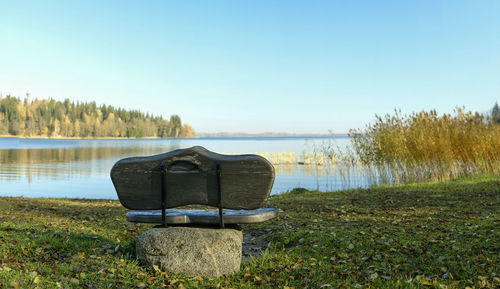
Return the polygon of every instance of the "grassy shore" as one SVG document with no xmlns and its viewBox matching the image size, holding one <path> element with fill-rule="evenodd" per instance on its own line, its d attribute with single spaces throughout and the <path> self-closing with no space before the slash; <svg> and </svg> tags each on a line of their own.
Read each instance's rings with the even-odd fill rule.
<svg viewBox="0 0 500 289">
<path fill-rule="evenodd" d="M 219 279 L 193 278 L 168 274 L 139 266 L 133 257 L 136 237 L 150 226 L 129 224 L 124 219 L 125 210 L 117 201 L 90 200 L 0 198 L 0 288 L 162 288 L 195 288 L 199 287 L 220 288 L 397 288 L 461 288 L 500 287 L 500 177 L 476 176 L 442 183 L 424 183 L 327 193 L 314 192 L 299 189 L 270 198 L 269 205 L 283 210 L 279 218 L 271 222 L 242 228 L 257 238 L 266 238 L 266 250 L 263 255 L 242 264 L 240 273 Z"/>
</svg>

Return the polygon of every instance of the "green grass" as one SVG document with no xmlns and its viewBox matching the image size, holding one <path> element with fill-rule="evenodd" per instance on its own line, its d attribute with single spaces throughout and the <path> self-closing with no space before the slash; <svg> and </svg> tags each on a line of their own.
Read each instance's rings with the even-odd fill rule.
<svg viewBox="0 0 500 289">
<path fill-rule="evenodd" d="M 126 211 L 117 201 L 95 200 L 0 198 L 0 288 L 142 288 L 183 288 L 207 287 L 212 288 L 390 288 L 461 288 L 500 287 L 500 177 L 476 176 L 442 183 L 423 183 L 326 193 L 314 192 L 298 189 L 271 198 L 268 205 L 283 210 L 279 218 L 271 222 L 243 227 L 243 231 L 266 235 L 271 247 L 260 257 L 243 264 L 240 272 L 232 276 L 216 279 L 187 277 L 163 273 L 139 266 L 133 257 L 136 237 L 151 226 L 128 224 L 123 217 Z"/>
</svg>

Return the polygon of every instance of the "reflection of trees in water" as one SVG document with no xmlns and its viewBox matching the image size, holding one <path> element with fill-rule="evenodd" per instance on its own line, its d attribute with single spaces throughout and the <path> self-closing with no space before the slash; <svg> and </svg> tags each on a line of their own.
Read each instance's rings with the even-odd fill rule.
<svg viewBox="0 0 500 289">
<path fill-rule="evenodd" d="M 30 184 L 35 179 L 62 180 L 97 177 L 107 177 L 112 166 L 119 159 L 132 156 L 145 156 L 163 153 L 179 148 L 178 144 L 167 147 L 150 146 L 130 147 L 117 146 L 99 147 L 86 147 L 31 149 L 0 149 L 0 182 L 27 180 Z M 348 165 L 344 162 L 334 162 L 319 154 L 315 155 L 308 153 L 297 154 L 291 153 L 270 153 L 266 155 L 262 153 L 260 154 L 266 156 L 274 163 L 277 176 L 292 176 L 298 179 L 305 178 L 309 179 L 315 178 L 318 189 L 326 180 L 326 187 L 337 188 L 348 188 L 366 185 L 368 173 L 359 166 Z"/>
<path fill-rule="evenodd" d="M 90 160 L 111 159 L 124 156 L 145 155 L 158 154 L 166 151 L 159 148 L 129 147 L 98 147 L 96 148 L 88 147 L 82 148 L 61 148 L 39 149 L 6 149 L 0 150 L 0 164 L 34 164 L 60 162 L 86 161 Z"/>
<path fill-rule="evenodd" d="M 19 180 L 26 179 L 30 184 L 34 178 L 47 178 L 50 180 L 62 180 L 83 177 L 87 178 L 92 176 L 108 174 L 113 164 L 121 158 L 133 156 L 146 155 L 150 155 L 163 153 L 167 150 L 156 147 L 98 147 L 96 148 L 87 147 L 83 148 L 61 148 L 39 149 L 4 149 L 0 150 L 0 180 Z M 177 148 L 168 148 L 167 151 L 173 149 Z"/>
</svg>

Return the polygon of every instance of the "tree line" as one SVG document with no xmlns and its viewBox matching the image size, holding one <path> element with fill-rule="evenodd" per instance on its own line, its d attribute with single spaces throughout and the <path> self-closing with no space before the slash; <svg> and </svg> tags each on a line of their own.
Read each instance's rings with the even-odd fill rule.
<svg viewBox="0 0 500 289">
<path fill-rule="evenodd" d="M 182 124 L 181 118 L 177 115 L 173 115 L 167 120 L 162 117 L 143 113 L 138 110 L 128 110 L 107 105 L 98 105 L 94 102 L 74 102 L 67 99 L 61 102 L 51 99 L 43 99 L 31 101 L 27 98 L 22 99 L 8 95 L 0 98 L 0 135 L 55 137 L 158 137 L 162 138 L 171 137 L 194 137 L 194 130 L 189 124 Z"/>
</svg>

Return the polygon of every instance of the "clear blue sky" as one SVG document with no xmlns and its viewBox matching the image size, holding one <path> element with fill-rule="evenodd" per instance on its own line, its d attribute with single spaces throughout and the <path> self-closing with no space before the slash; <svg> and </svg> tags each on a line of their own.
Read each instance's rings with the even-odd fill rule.
<svg viewBox="0 0 500 289">
<path fill-rule="evenodd" d="M 488 111 L 500 97 L 500 1 L 263 1 L 0 1 L 0 93 L 24 97 L 28 89 L 33 97 L 92 101 L 164 115 L 178 114 L 199 132 L 261 132 L 326 133 L 330 130 L 339 133 L 364 126 L 374 119 L 374 115 L 392 112 L 395 107 L 405 112 L 436 109 L 441 113 L 450 112 L 457 106 L 481 112 Z"/>
</svg>

